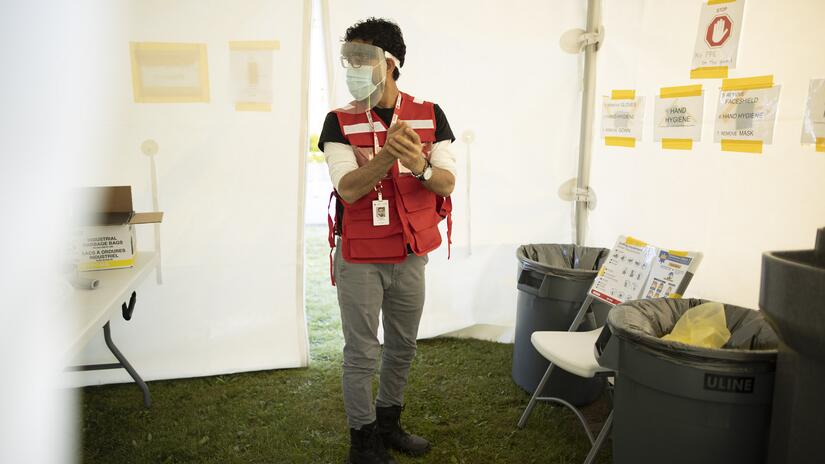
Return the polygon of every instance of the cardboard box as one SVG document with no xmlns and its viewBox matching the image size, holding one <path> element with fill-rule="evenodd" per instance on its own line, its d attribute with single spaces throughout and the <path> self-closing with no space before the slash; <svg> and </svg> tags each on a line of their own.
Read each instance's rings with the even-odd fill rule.
<svg viewBox="0 0 825 464">
<path fill-rule="evenodd" d="M 139 224 L 160 223 L 163 217 L 163 212 L 151 212 L 137 213 L 133 210 L 131 186 L 114 186 L 112 187 L 93 187 L 81 189 L 78 193 L 78 206 L 75 226 L 71 240 L 70 252 L 72 260 L 80 271 L 124 268 L 133 266 L 135 253 L 137 249 L 134 226 Z"/>
</svg>

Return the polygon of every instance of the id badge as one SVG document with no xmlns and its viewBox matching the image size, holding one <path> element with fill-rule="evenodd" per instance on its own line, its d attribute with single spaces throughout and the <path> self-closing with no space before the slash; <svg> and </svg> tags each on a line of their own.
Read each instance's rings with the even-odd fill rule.
<svg viewBox="0 0 825 464">
<path fill-rule="evenodd" d="M 372 201 L 373 222 L 373 226 L 385 226 L 390 224 L 389 216 L 389 205 L 387 200 L 380 199 Z"/>
</svg>

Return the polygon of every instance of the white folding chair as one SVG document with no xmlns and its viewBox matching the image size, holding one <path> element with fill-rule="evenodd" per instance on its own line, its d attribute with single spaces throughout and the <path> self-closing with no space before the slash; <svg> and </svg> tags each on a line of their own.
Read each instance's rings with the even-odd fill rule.
<svg viewBox="0 0 825 464">
<path fill-rule="evenodd" d="M 598 376 L 613 377 L 616 373 L 608 369 L 600 366 L 596 359 L 595 344 L 602 330 L 601 328 L 585 332 L 576 332 L 592 302 L 592 298 L 588 297 L 582 306 L 573 323 L 568 331 L 542 331 L 534 332 L 531 337 L 532 344 L 541 355 L 551 362 L 534 392 L 518 423 L 519 429 L 524 427 L 533 409 L 538 401 L 557 403 L 567 407 L 574 413 L 582 425 L 592 446 L 584 462 L 586 464 L 591 464 L 604 443 L 612 428 L 613 412 L 611 412 L 595 440 L 586 419 L 578 408 L 562 398 L 540 396 L 553 371 L 556 366 L 572 374 L 585 378 L 592 378 Z"/>
</svg>

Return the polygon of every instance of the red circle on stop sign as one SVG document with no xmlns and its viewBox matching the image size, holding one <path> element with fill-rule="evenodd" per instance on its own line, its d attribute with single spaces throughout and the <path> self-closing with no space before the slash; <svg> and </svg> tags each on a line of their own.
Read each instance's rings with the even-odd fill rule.
<svg viewBox="0 0 825 464">
<path fill-rule="evenodd" d="M 721 15 L 715 17 L 710 23 L 707 29 L 705 39 L 707 44 L 712 48 L 720 47 L 725 44 L 731 35 L 732 31 L 732 20 L 726 15 Z"/>
</svg>

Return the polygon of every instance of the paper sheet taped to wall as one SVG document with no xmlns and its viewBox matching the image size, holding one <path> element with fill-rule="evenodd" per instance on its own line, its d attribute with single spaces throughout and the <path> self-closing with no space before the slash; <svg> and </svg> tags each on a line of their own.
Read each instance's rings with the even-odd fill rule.
<svg viewBox="0 0 825 464">
<path fill-rule="evenodd" d="M 175 43 L 131 42 L 130 47 L 134 101 L 138 103 L 180 103 L 209 102 L 210 98 L 206 44 Z"/>
<path fill-rule="evenodd" d="M 236 41 L 230 42 L 232 89 L 236 111 L 271 111 L 273 100 L 273 87 L 274 51 L 279 50 L 279 41 Z"/>
<path fill-rule="evenodd" d="M 654 121 L 654 141 L 661 141 L 663 149 L 684 149 L 688 150 L 692 148 L 692 142 L 701 140 L 704 103 L 702 85 L 691 85 L 679 87 L 665 87 L 660 90 L 660 94 L 655 98 Z"/>
<path fill-rule="evenodd" d="M 644 113 L 644 97 L 637 97 L 634 90 L 614 90 L 610 96 L 603 97 L 602 126 L 602 132 L 606 145 L 615 146 L 634 147 L 636 140 L 641 139 Z"/>
<path fill-rule="evenodd" d="M 714 141 L 722 144 L 723 151 L 735 151 L 753 153 L 761 153 L 763 144 L 771 144 L 773 136 L 780 91 L 780 86 L 773 86 L 773 76 L 759 76 L 751 78 L 731 79 L 724 80 L 719 96 L 717 108 L 714 135 Z"/>
<path fill-rule="evenodd" d="M 711 0 L 707 3 L 702 5 L 691 70 L 691 79 L 720 78 L 728 78 L 728 70 L 736 67 L 738 48 L 742 27 L 744 7 L 744 0 Z"/>
<path fill-rule="evenodd" d="M 825 152 L 825 79 L 811 79 L 809 86 L 809 90 L 807 102 L 803 120 L 802 136 L 801 141 L 805 144 L 814 144 L 817 151 L 821 152 Z"/>
</svg>

